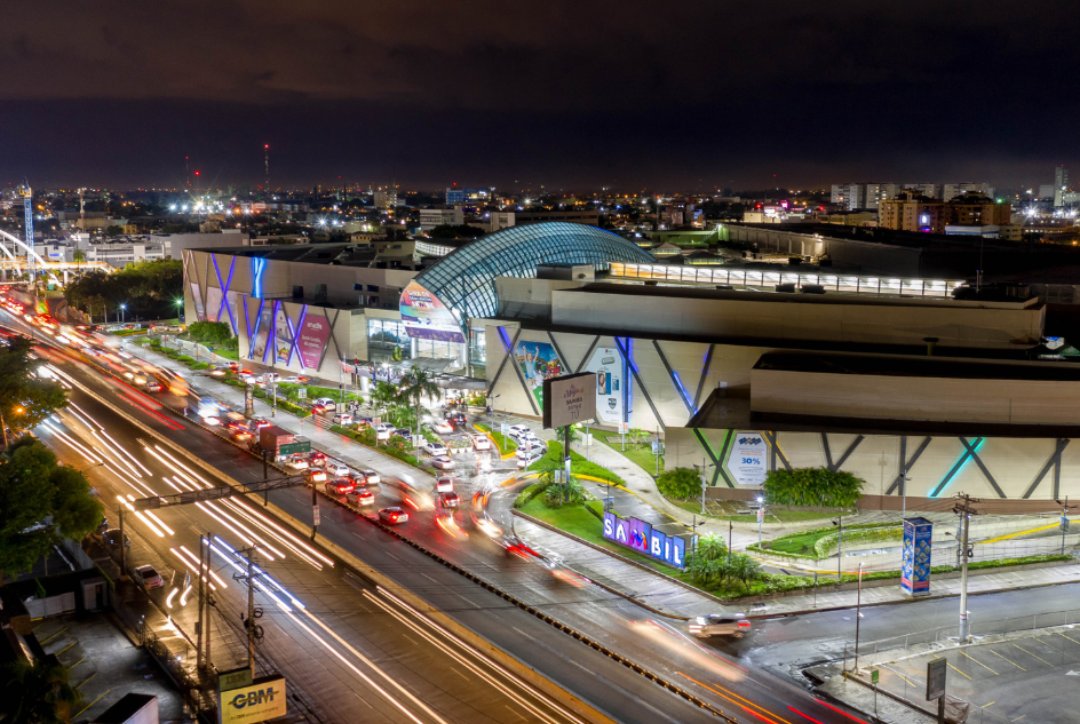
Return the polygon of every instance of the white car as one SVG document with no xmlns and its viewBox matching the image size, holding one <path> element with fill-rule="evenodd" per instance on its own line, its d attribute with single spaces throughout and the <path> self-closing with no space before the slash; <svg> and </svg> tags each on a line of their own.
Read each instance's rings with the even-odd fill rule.
<svg viewBox="0 0 1080 724">
<path fill-rule="evenodd" d="M 394 429 L 391 425 L 381 424 L 375 428 L 376 434 L 376 440 L 382 442 L 388 441 L 392 434 Z"/>
<path fill-rule="evenodd" d="M 432 464 L 436 469 L 443 470 L 451 470 L 455 468 L 455 463 L 453 459 L 445 455 L 437 456 L 432 459 Z"/>
<path fill-rule="evenodd" d="M 452 425 L 448 422 L 442 420 L 434 422 L 431 426 L 433 431 L 438 434 L 443 435 L 448 435 L 453 433 L 454 429 Z"/>
<path fill-rule="evenodd" d="M 488 451 L 492 449 L 491 440 L 485 435 L 474 435 L 471 439 L 473 448 L 477 451 Z"/>
<path fill-rule="evenodd" d="M 351 473 L 349 467 L 344 463 L 337 461 L 328 461 L 325 467 L 327 474 L 334 477 L 348 477 Z"/>
<path fill-rule="evenodd" d="M 452 476 L 443 475 L 437 477 L 435 481 L 435 489 L 436 493 L 453 492 L 454 490 L 454 480 Z"/>
<path fill-rule="evenodd" d="M 425 452 L 434 456 L 444 456 L 448 453 L 446 446 L 440 443 L 430 442 L 431 441 L 424 443 L 421 448 Z"/>
<path fill-rule="evenodd" d="M 377 472 L 371 469 L 365 469 L 358 473 L 357 477 L 363 476 L 366 485 L 379 485 L 381 482 L 381 477 Z"/>
<path fill-rule="evenodd" d="M 284 463 L 285 467 L 295 471 L 302 471 L 310 468 L 308 461 L 300 457 L 289 457 Z"/>
<path fill-rule="evenodd" d="M 142 565 L 133 569 L 133 577 L 143 588 L 147 589 L 160 588 L 165 586 L 164 581 L 160 574 L 150 565 Z"/>
<path fill-rule="evenodd" d="M 323 411 L 332 412 L 337 409 L 337 403 L 331 398 L 323 397 L 312 400 L 311 405 L 322 408 Z"/>
<path fill-rule="evenodd" d="M 527 435 L 531 432 L 527 426 L 518 424 L 520 425 L 513 425 L 508 428 L 508 436 L 509 436 L 515 439 Z"/>
<path fill-rule="evenodd" d="M 333 415 L 332 421 L 335 425 L 351 425 L 354 421 L 352 413 L 338 412 Z"/>
</svg>

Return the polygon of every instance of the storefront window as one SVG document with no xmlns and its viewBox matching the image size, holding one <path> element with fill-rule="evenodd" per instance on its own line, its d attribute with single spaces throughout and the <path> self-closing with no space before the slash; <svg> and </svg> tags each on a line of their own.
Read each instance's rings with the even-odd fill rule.
<svg viewBox="0 0 1080 724">
<path fill-rule="evenodd" d="M 372 361 L 394 358 L 395 349 L 399 351 L 397 359 L 407 359 L 411 357 L 411 343 L 410 339 L 405 331 L 404 326 L 400 321 L 384 319 L 368 319 L 368 343 L 369 355 Z"/>
</svg>

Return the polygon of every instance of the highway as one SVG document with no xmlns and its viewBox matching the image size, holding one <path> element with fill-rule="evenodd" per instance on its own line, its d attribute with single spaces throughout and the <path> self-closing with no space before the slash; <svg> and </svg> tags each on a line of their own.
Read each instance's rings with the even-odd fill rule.
<svg viewBox="0 0 1080 724">
<path fill-rule="evenodd" d="M 459 539 L 436 525 L 430 512 L 418 514 L 402 530 L 432 551 L 605 646 L 708 703 L 712 713 L 649 683 L 647 679 L 470 581 L 346 509 L 323 500 L 319 534 L 361 558 L 366 563 L 619 721 L 637 721 L 644 715 L 663 721 L 692 721 L 712 718 L 720 710 L 735 721 L 859 721 L 767 672 L 737 664 L 729 658 L 689 640 L 673 623 L 657 619 L 633 604 L 589 584 L 580 588 L 556 580 L 544 567 L 508 556 L 478 534 Z M 398 679 L 440 715 L 464 707 L 487 712 L 499 709 L 460 692 L 469 685 L 448 666 L 434 667 L 399 626 L 375 625 L 371 619 L 386 619 L 388 613 L 372 597 L 380 597 L 360 580 L 297 562 L 275 561 L 266 567 L 312 614 L 338 617 L 328 628 L 337 633 L 353 625 L 357 641 L 373 648 L 372 660 L 393 660 Z M 168 476 L 180 461 L 139 452 L 150 447 L 141 426 L 153 429 L 234 479 L 246 482 L 261 479 L 262 463 L 217 437 L 156 407 L 154 399 L 77 363 L 55 361 L 75 385 L 71 398 L 120 442 L 139 455 L 148 467 L 156 460 L 155 476 Z M 265 646 L 277 664 L 305 691 L 316 691 L 328 701 L 328 721 L 337 721 L 358 693 L 324 694 L 326 678 L 341 678 L 341 665 L 334 677 L 317 673 L 335 658 L 305 643 L 307 630 L 285 611 L 272 618 L 294 642 L 286 646 L 271 629 Z M 310 490 L 291 489 L 272 492 L 270 500 L 300 521 L 311 521 Z M 363 685 L 365 705 L 389 718 L 402 716 L 395 692 L 373 696 L 370 687 Z M 136 426 L 90 399 L 82 389 L 123 401 L 141 420 Z M 220 522 L 186 520 L 172 528 L 187 531 L 189 550 L 196 550 L 198 532 L 220 526 Z M 372 627 L 396 629 L 407 641 L 390 642 L 367 638 Z M 387 485 L 383 504 L 397 501 Z M 307 658 L 300 660 L 293 652 L 306 649 Z"/>
</svg>

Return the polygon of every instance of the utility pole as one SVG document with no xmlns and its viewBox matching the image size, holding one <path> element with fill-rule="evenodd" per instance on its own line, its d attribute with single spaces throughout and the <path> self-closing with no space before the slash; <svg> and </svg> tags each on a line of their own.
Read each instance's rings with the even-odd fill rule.
<svg viewBox="0 0 1080 724">
<path fill-rule="evenodd" d="M 247 614 L 241 617 L 247 633 L 248 645 L 248 663 L 252 679 L 255 679 L 255 644 L 257 639 L 261 639 L 263 634 L 262 627 L 256 624 L 256 620 L 262 617 L 262 610 L 255 607 L 254 593 L 255 589 L 255 576 L 254 572 L 256 545 L 238 551 L 238 553 L 245 556 L 247 564 L 245 574 L 233 574 L 233 580 L 246 582 L 247 588 Z"/>
<path fill-rule="evenodd" d="M 861 610 L 861 598 L 863 567 L 863 562 L 860 560 L 858 571 L 858 581 L 857 600 L 856 615 L 855 646 L 854 657 L 855 655 L 854 670 L 858 671 L 860 630 Z"/>
<path fill-rule="evenodd" d="M 124 515 L 126 503 L 121 503 L 119 514 L 119 538 L 121 576 L 127 575 L 126 562 L 126 543 L 124 519 Z M 6 438 L 5 440 L 5 448 L 6 446 Z"/>
<path fill-rule="evenodd" d="M 968 562 L 973 553 L 969 544 L 969 532 L 970 518 L 977 512 L 972 505 L 981 501 L 963 493 L 956 496 L 958 501 L 952 510 L 961 516 L 960 562 L 961 576 L 960 608 L 959 615 L 959 642 L 962 644 L 971 643 L 969 613 L 967 609 L 968 585 Z"/>
<path fill-rule="evenodd" d="M 215 603 L 214 598 L 210 590 L 209 573 L 212 567 L 212 550 L 214 538 L 214 534 L 208 533 L 204 536 L 200 535 L 199 576 L 199 592 L 197 639 L 197 667 L 201 670 L 206 670 L 212 666 L 212 640 L 210 628 L 211 608 Z"/>
<path fill-rule="evenodd" d="M 838 583 L 842 577 L 843 529 L 842 515 L 837 517 L 839 518 L 832 523 L 838 527 L 838 558 L 837 569 Z"/>
</svg>

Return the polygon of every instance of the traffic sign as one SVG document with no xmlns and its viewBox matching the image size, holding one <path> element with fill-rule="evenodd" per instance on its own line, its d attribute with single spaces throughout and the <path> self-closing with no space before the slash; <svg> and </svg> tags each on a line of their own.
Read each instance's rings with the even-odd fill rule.
<svg viewBox="0 0 1080 724">
<path fill-rule="evenodd" d="M 938 658 L 927 662 L 927 675 L 926 698 L 928 701 L 942 698 L 945 694 L 947 669 L 947 658 Z"/>
<path fill-rule="evenodd" d="M 870 675 L 871 673 L 871 683 L 876 686 L 879 682 L 880 678 L 880 670 L 876 668 L 871 670 Z"/>
</svg>

